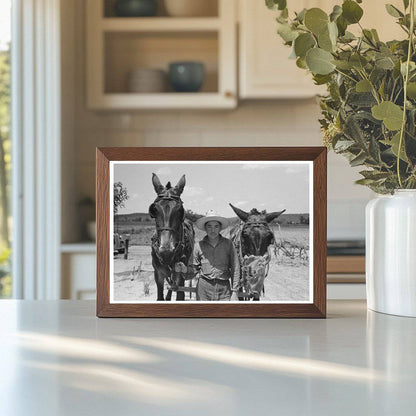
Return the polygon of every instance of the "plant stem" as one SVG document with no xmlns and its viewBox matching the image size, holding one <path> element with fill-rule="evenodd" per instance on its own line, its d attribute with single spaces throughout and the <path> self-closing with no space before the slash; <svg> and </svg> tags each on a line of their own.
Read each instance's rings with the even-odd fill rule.
<svg viewBox="0 0 416 416">
<path fill-rule="evenodd" d="M 410 27 L 409 34 L 408 51 L 406 65 L 406 71 L 404 79 L 404 107 L 403 111 L 402 124 L 400 132 L 400 136 L 398 152 L 397 161 L 397 171 L 398 181 L 401 189 L 403 187 L 401 178 L 400 169 L 400 159 L 402 150 L 404 134 L 406 125 L 406 119 L 407 97 L 407 85 L 409 77 L 409 70 L 412 52 L 413 47 L 414 25 L 414 0 L 410 0 Z"/>
<path fill-rule="evenodd" d="M 360 71 L 360 75 L 366 80 L 370 83 L 372 94 L 375 99 L 378 105 L 379 103 L 380 105 L 380 101 L 378 95 L 378 94 L 373 84 L 369 78 L 363 67 L 362 66 L 362 71 Z"/>
<path fill-rule="evenodd" d="M 356 83 L 357 83 L 357 80 L 350 76 L 346 74 L 337 68 L 335 68 L 335 71 L 343 75 L 351 80 Z"/>
</svg>

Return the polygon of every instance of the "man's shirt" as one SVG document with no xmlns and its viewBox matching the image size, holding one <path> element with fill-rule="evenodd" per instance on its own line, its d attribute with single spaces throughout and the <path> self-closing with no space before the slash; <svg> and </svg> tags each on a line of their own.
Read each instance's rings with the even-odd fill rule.
<svg viewBox="0 0 416 416">
<path fill-rule="evenodd" d="M 199 275 L 209 280 L 218 279 L 225 280 L 232 279 L 232 290 L 237 290 L 240 277 L 240 270 L 238 257 L 233 244 L 230 240 L 220 235 L 216 246 L 211 245 L 207 235 L 198 243 L 195 244 L 193 256 L 193 266 L 198 274 Z"/>
</svg>

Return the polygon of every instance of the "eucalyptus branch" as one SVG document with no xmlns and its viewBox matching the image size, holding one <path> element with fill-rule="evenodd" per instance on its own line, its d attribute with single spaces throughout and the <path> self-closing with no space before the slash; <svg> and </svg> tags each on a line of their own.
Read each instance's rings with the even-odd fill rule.
<svg viewBox="0 0 416 416">
<path fill-rule="evenodd" d="M 389 100 L 392 101 L 393 97 L 397 82 L 396 78 L 393 83 L 393 85 L 392 90 L 390 95 Z M 393 102 L 395 102 L 394 100 Z"/>
<path fill-rule="evenodd" d="M 398 99 L 403 90 L 403 88 L 400 88 L 395 97 L 393 101 L 395 103 Z"/>
<path fill-rule="evenodd" d="M 372 94 L 378 104 L 380 103 L 380 99 L 379 98 L 378 93 L 373 84 L 369 78 L 363 67 L 362 66 L 362 71 L 360 71 L 360 73 L 363 78 L 364 79 L 368 81 L 371 87 Z"/>
<path fill-rule="evenodd" d="M 375 45 L 371 39 L 365 34 L 364 29 L 360 23 L 361 22 L 358 22 L 359 28 L 360 26 L 361 31 L 367 42 L 368 43 L 374 48 L 374 50 L 378 51 L 377 45 Z"/>
<path fill-rule="evenodd" d="M 388 6 L 388 11 L 406 34 L 405 40 L 380 41 L 372 29 L 365 30 L 360 22 L 364 11 L 358 2 L 344 1 L 342 6 L 334 6 L 332 15 L 317 7 L 305 9 L 301 23 L 291 19 L 286 8 L 281 18 L 281 23 L 288 27 L 278 32 L 285 42 L 291 32 L 297 32 L 298 36 L 296 55 L 304 59 L 305 69 L 311 73 L 319 83 L 326 83 L 329 95 L 320 98 L 321 113 L 323 117 L 320 121 L 326 142 L 333 143 L 335 152 L 346 156 L 355 165 L 367 166 L 363 174 L 365 180 L 363 184 L 382 194 L 392 193 L 395 189 L 416 187 L 416 147 L 407 147 L 407 140 L 416 140 L 416 136 L 409 110 L 416 119 L 416 93 L 414 89 L 416 82 L 416 72 L 412 68 L 416 53 L 415 12 L 416 0 L 404 0 L 405 10 L 403 17 Z M 362 30 L 358 36 L 350 36 L 347 32 L 339 31 L 335 39 L 332 26 L 341 16 L 346 29 L 350 24 Z M 275 9 L 276 5 L 286 5 L 285 0 L 267 0 L 268 7 Z M 386 169 L 390 176 L 379 176 Z M 319 45 L 320 34 L 326 34 Z M 359 158 L 358 148 L 365 152 Z M 365 95 L 356 92 L 361 91 L 368 91 Z M 326 47 L 331 41 L 331 48 Z"/>
<path fill-rule="evenodd" d="M 347 78 L 351 80 L 355 83 L 357 83 L 357 80 L 347 74 L 343 72 L 337 68 L 335 68 L 335 71 L 341 74 Z"/>
<path fill-rule="evenodd" d="M 400 132 L 400 137 L 398 150 L 397 161 L 397 171 L 398 181 L 401 188 L 402 186 L 402 182 L 400 170 L 400 159 L 402 152 L 404 133 L 406 125 L 406 111 L 408 99 L 407 98 L 407 85 L 409 78 L 409 71 L 412 53 L 413 46 L 414 28 L 414 0 L 410 0 L 410 26 L 408 42 L 408 49 L 406 65 L 406 70 L 404 78 L 404 88 L 403 86 L 404 96 L 402 124 Z"/>
</svg>

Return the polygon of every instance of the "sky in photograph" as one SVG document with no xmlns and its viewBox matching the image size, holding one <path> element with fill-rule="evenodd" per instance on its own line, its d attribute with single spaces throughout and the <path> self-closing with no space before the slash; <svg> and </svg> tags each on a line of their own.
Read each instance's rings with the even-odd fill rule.
<svg viewBox="0 0 416 416">
<path fill-rule="evenodd" d="M 309 213 L 309 166 L 306 162 L 301 164 L 295 163 L 240 163 L 236 164 L 224 163 L 206 164 L 199 162 L 195 164 L 173 163 L 164 164 L 151 162 L 151 164 L 136 163 L 114 164 L 114 181 L 123 183 L 129 193 L 129 198 L 125 203 L 125 207 L 119 209 L 119 214 L 127 214 L 141 212 L 148 212 L 149 205 L 155 200 L 156 194 L 152 184 L 152 172 L 156 173 L 164 186 L 169 180 L 174 187 L 183 174 L 185 174 L 186 183 L 182 198 L 185 209 L 189 209 L 199 214 L 205 214 L 207 210 L 213 209 L 221 215 L 227 217 L 235 216 L 234 212 L 229 205 L 229 202 L 245 211 L 255 208 L 269 212 L 286 209 L 286 213 Z"/>
<path fill-rule="evenodd" d="M 10 40 L 11 34 L 11 17 L 10 13 L 11 5 L 11 0 L 0 0 L 0 50 L 6 49 L 7 44 Z"/>
</svg>

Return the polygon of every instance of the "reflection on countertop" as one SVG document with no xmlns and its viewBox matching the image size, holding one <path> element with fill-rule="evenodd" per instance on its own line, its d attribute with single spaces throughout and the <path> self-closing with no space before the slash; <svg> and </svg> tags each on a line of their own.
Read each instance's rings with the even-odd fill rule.
<svg viewBox="0 0 416 416">
<path fill-rule="evenodd" d="M 173 415 L 208 415 L 221 409 L 221 414 L 242 416 L 261 411 L 265 414 L 278 413 L 285 415 L 390 415 L 413 416 L 416 403 L 414 388 L 416 381 L 416 319 L 379 314 L 368 310 L 364 301 L 329 301 L 327 319 L 101 319 L 95 318 L 95 301 L 0 301 L 1 366 L 0 391 L 7 394 L 0 402 L 0 415 L 16 416 L 24 414 L 39 415 L 120 414 L 124 416 L 142 414 Z"/>
</svg>

